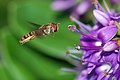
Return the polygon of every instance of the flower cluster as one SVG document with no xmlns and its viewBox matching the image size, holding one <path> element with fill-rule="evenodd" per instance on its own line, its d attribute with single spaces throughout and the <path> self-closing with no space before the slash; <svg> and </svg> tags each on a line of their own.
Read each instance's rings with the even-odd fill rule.
<svg viewBox="0 0 120 80">
<path fill-rule="evenodd" d="M 58 11 L 65 11 L 70 10 L 72 12 L 71 15 L 77 18 L 80 16 L 85 14 L 89 9 L 92 5 L 91 6 L 90 0 L 85 0 L 81 2 L 80 2 L 77 0 L 55 0 L 52 4 L 52 9 Z"/>
<path fill-rule="evenodd" d="M 120 2 L 120 0 L 111 0 L 111 3 L 114 3 L 112 4 Z"/>
<path fill-rule="evenodd" d="M 58 11 L 65 11 L 65 13 L 67 9 L 68 10 L 72 11 L 71 15 L 77 18 L 79 18 L 79 16 L 81 16 L 85 14 L 85 13 L 89 11 L 92 6 L 91 2 L 89 2 L 93 0 L 83 0 L 84 1 L 75 0 L 54 0 L 54 2 L 52 4 L 52 9 Z M 120 2 L 120 0 L 110 0 L 111 2 L 111 4 L 115 4 L 119 2 Z M 95 3 L 97 2 L 94 2 L 94 0 L 93 1 L 94 4 Z"/>
<path fill-rule="evenodd" d="M 105 1 L 106 0 L 103 0 L 106 10 L 103 8 L 99 2 L 95 3 L 94 2 L 95 9 L 93 10 L 93 14 L 96 19 L 96 24 L 92 27 L 89 26 L 79 21 L 75 18 L 72 16 L 70 17 L 72 21 L 74 21 L 79 25 L 79 29 L 77 29 L 75 25 L 69 25 L 68 27 L 69 29 L 78 33 L 82 35 L 80 38 L 80 40 L 81 44 L 77 44 L 76 47 L 77 50 L 79 51 L 83 51 L 82 56 L 83 57 L 79 57 L 74 54 L 75 52 L 74 53 L 69 50 L 68 52 L 67 50 L 67 54 L 73 58 L 77 60 L 82 62 L 82 66 L 78 67 L 82 69 L 77 70 L 79 74 L 76 80 L 111 80 L 115 79 L 116 80 L 120 80 L 120 44 L 119 45 L 120 39 L 118 33 L 120 29 L 120 25 L 119 27 L 120 21 L 120 16 L 115 11 L 111 11 Z M 92 0 L 95 1 L 97 0 Z M 80 53 L 75 53 L 78 54 Z M 79 71 L 80 70 L 82 71 Z"/>
</svg>

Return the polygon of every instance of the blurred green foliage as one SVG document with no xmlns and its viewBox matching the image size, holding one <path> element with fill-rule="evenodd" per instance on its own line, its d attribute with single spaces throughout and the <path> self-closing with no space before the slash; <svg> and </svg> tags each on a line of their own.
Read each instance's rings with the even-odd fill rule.
<svg viewBox="0 0 120 80">
<path fill-rule="evenodd" d="M 1 0 L 0 3 L 0 52 L 0 80 L 72 80 L 75 78 L 74 74 L 65 75 L 61 74 L 60 68 L 65 67 L 73 67 L 65 60 L 66 56 L 66 52 L 68 47 L 70 46 L 74 46 L 74 44 L 79 43 L 79 34 L 75 33 L 72 32 L 67 29 L 68 24 L 72 24 L 70 20 L 69 19 L 69 15 L 65 16 L 58 12 L 52 11 L 50 5 L 52 1 L 53 0 Z M 33 30 L 38 29 L 38 27 L 32 25 L 27 22 L 27 21 L 34 22 L 32 23 L 45 24 L 51 22 L 57 22 L 61 23 L 60 27 L 58 32 L 46 37 L 33 40 L 23 45 L 20 45 L 19 42 L 20 38 L 25 34 L 28 33 Z"/>
</svg>

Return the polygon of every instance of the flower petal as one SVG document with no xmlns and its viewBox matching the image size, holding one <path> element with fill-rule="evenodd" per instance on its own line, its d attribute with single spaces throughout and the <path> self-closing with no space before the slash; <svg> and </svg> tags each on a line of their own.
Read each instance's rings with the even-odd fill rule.
<svg viewBox="0 0 120 80">
<path fill-rule="evenodd" d="M 119 56 L 115 53 L 111 53 L 110 55 L 106 56 L 103 57 L 103 61 L 107 63 L 109 63 L 113 66 L 116 66 L 117 64 L 117 56 Z"/>
<path fill-rule="evenodd" d="M 109 80 L 107 79 L 111 76 L 110 75 L 106 75 L 106 77 L 104 73 L 102 73 L 98 76 L 97 80 Z"/>
<path fill-rule="evenodd" d="M 111 0 L 112 3 L 119 3 L 120 1 L 120 0 Z"/>
<path fill-rule="evenodd" d="M 86 1 L 81 2 L 78 6 L 76 10 L 76 12 L 80 15 L 82 15 L 87 12 L 92 5 L 91 4 L 88 0 L 84 0 Z"/>
<path fill-rule="evenodd" d="M 76 4 L 74 0 L 57 0 L 53 2 L 52 5 L 53 10 L 62 11 L 66 10 L 74 6 L 76 5 L 74 4 Z"/>
<path fill-rule="evenodd" d="M 119 47 L 118 42 L 117 44 L 117 40 L 113 40 L 108 42 L 103 46 L 103 50 L 106 51 L 113 51 Z"/>
<path fill-rule="evenodd" d="M 82 70 L 80 74 L 79 75 L 76 80 L 87 80 L 87 74 L 88 76 L 87 70 Z"/>
<path fill-rule="evenodd" d="M 104 64 L 96 68 L 96 70 L 95 70 L 98 75 L 101 73 L 102 73 L 109 70 L 111 67 L 111 66 L 107 64 Z"/>
<path fill-rule="evenodd" d="M 93 13 L 98 22 L 100 22 L 103 26 L 107 26 L 108 25 L 110 20 L 109 16 L 105 13 L 99 10 L 94 10 Z"/>
<path fill-rule="evenodd" d="M 100 55 L 101 51 L 99 52 L 97 52 L 92 55 L 89 59 L 90 62 L 96 62 L 100 59 Z M 92 73 L 90 72 L 97 66 L 91 63 L 88 64 L 88 65 L 89 69 L 88 67 L 87 69 L 88 73 Z M 93 66 L 91 67 L 89 67 L 89 66 Z"/>
<path fill-rule="evenodd" d="M 101 41 L 102 40 L 103 43 L 105 43 L 112 39 L 116 34 L 118 30 L 119 29 L 115 26 L 107 26 L 103 28 L 101 28 L 98 32 L 98 37 Z"/>
<path fill-rule="evenodd" d="M 83 46 L 101 46 L 102 45 L 102 42 L 96 38 L 95 37 L 92 37 L 92 36 L 96 36 L 96 34 L 90 34 L 86 36 L 86 35 L 81 38 L 80 41 L 81 41 L 81 43 Z M 93 35 L 91 36 L 91 35 Z"/>
</svg>

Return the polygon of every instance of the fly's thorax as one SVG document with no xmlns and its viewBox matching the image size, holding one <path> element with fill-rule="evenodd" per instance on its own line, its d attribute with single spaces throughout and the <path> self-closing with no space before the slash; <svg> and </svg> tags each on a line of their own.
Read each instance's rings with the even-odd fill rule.
<svg viewBox="0 0 120 80">
<path fill-rule="evenodd" d="M 37 36 L 37 37 L 46 35 L 43 30 L 42 27 L 41 29 L 35 30 L 35 36 Z"/>
<path fill-rule="evenodd" d="M 54 32 L 54 28 L 50 25 L 49 25 L 47 26 L 46 26 L 44 30 L 43 30 L 46 35 L 48 35 Z"/>
</svg>

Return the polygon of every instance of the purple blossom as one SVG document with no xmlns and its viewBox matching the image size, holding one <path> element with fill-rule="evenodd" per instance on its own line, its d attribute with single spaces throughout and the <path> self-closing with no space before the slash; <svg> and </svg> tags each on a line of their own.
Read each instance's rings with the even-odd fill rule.
<svg viewBox="0 0 120 80">
<path fill-rule="evenodd" d="M 120 38 L 116 38 L 118 34 L 117 34 L 119 30 L 119 24 L 120 16 L 116 16 L 117 13 L 111 11 L 107 5 L 105 1 L 106 0 L 103 0 L 104 4 L 105 4 L 106 10 L 101 6 L 99 2 L 96 4 L 94 4 L 95 8 L 93 11 L 93 14 L 96 19 L 97 20 L 95 25 L 92 27 L 89 26 L 77 20 L 76 18 L 72 17 L 71 16 L 71 20 L 75 21 L 78 25 L 79 25 L 80 29 L 77 29 L 75 25 L 69 25 L 68 27 L 69 29 L 78 33 L 82 35 L 80 38 L 80 40 L 81 44 L 77 44 L 76 47 L 77 50 L 79 51 L 83 51 L 82 56 L 83 57 L 79 57 L 69 51 L 69 53 L 68 55 L 77 60 L 82 62 L 82 66 L 78 68 L 82 68 L 82 70 L 80 69 L 78 69 L 82 71 L 77 71 L 79 74 L 76 80 L 111 80 L 114 78 L 117 80 L 119 80 L 120 78 L 120 72 L 119 74 L 120 68 L 120 64 L 119 66 L 120 60 L 120 43 L 119 45 Z M 74 53 L 79 54 L 79 53 L 74 52 Z"/>
<path fill-rule="evenodd" d="M 53 10 L 60 11 L 64 11 L 68 10 L 72 11 L 71 15 L 77 18 L 81 15 L 85 14 L 89 9 L 92 5 L 90 2 L 90 0 L 85 0 L 81 2 L 79 2 L 76 0 L 56 0 L 51 4 L 53 5 L 51 5 Z"/>
<path fill-rule="evenodd" d="M 120 0 L 111 0 L 111 3 L 116 3 L 120 2 Z"/>
<path fill-rule="evenodd" d="M 52 8 L 55 10 L 63 11 L 72 7 L 76 5 L 76 2 L 73 0 L 55 0 L 52 4 Z"/>
<path fill-rule="evenodd" d="M 81 1 L 75 0 L 54 0 L 51 6 L 53 10 L 58 11 L 62 11 L 66 12 L 66 10 L 68 10 L 72 11 L 71 15 L 77 18 L 79 18 L 79 16 L 81 16 L 88 12 L 92 6 L 92 4 L 96 3 L 97 2 L 99 1 L 95 0 L 85 0 Z M 111 2 L 111 4 L 115 4 L 119 2 L 120 2 L 120 0 L 110 0 Z M 91 5 L 91 1 L 93 1 L 92 3 Z"/>
</svg>

